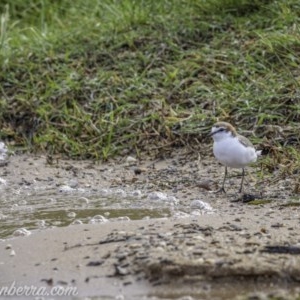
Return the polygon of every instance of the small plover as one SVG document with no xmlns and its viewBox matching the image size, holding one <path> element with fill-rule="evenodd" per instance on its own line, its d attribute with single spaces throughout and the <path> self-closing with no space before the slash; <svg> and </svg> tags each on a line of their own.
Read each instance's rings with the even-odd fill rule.
<svg viewBox="0 0 300 300">
<path fill-rule="evenodd" d="M 245 166 L 251 163 L 256 161 L 258 156 L 260 155 L 261 151 L 256 151 L 254 147 L 250 141 L 245 137 L 237 133 L 234 127 L 230 124 L 226 122 L 218 122 L 212 126 L 210 135 L 214 141 L 213 148 L 213 152 L 216 158 L 219 162 L 225 166 L 225 173 L 223 181 L 222 187 L 219 191 L 225 192 L 224 187 L 227 175 L 227 167 L 236 168 L 242 168 L 242 178 L 240 187 L 239 192 L 242 192 L 245 173 Z"/>
</svg>

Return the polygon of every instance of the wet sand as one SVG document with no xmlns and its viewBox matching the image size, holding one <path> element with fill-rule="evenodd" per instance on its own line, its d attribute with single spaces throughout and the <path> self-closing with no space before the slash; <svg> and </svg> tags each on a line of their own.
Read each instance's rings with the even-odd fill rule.
<svg viewBox="0 0 300 300">
<path fill-rule="evenodd" d="M 254 299 L 269 299 L 279 296 L 283 299 L 294 299 L 300 292 L 297 288 L 300 277 L 300 264 L 299 213 L 297 195 L 293 195 L 293 184 L 288 179 L 276 180 L 271 176 L 264 175 L 259 181 L 252 175 L 248 175 L 245 187 L 250 194 L 260 195 L 261 204 L 249 205 L 241 195 L 237 195 L 234 191 L 238 186 L 240 179 L 233 177 L 228 180 L 228 194 L 215 194 L 211 190 L 216 188 L 223 176 L 219 166 L 212 159 L 201 162 L 191 161 L 185 154 L 156 162 L 142 161 L 136 166 L 128 165 L 126 161 L 113 162 L 102 165 L 89 162 L 61 161 L 57 164 L 49 165 L 45 163 L 45 157 L 19 156 L 13 157 L 11 163 L 2 170 L 2 178 L 7 179 L 7 185 L 1 187 L 2 197 L 8 197 L 15 190 L 25 186 L 24 190 L 34 190 L 42 185 L 59 186 L 76 179 L 78 186 L 95 188 L 100 185 L 104 187 L 119 186 L 125 189 L 131 187 L 137 189 L 146 186 L 147 192 L 160 191 L 176 196 L 180 204 L 173 207 L 171 216 L 167 218 L 132 221 L 113 221 L 96 224 L 81 224 L 33 231 L 29 236 L 8 238 L 0 241 L 0 287 L 9 287 L 13 284 L 17 287 L 31 286 L 38 287 L 45 287 L 49 293 L 59 286 L 66 294 L 69 288 L 77 288 L 73 297 L 97 297 L 101 299 L 178 299 L 182 297 L 191 297 L 183 299 Z M 212 214 L 191 207 L 191 202 L 197 199 L 209 203 L 214 210 Z M 150 199 L 144 198 L 145 207 Z M 64 294 L 64 298 L 73 298 Z M 151 205 L 155 207 L 155 201 Z"/>
<path fill-rule="evenodd" d="M 189 296 L 204 299 L 231 299 L 257 291 L 279 293 L 286 292 L 288 296 L 295 292 L 297 283 L 300 279 L 299 215 L 289 207 L 279 213 L 266 207 L 253 209 L 238 217 L 228 216 L 204 215 L 196 218 L 168 219 L 156 219 L 140 221 L 110 222 L 94 225 L 73 225 L 68 227 L 42 230 L 25 237 L 14 238 L 0 242 L 0 280 L 1 286 L 9 285 L 15 281 L 16 286 L 45 286 L 49 292 L 54 286 L 76 287 L 79 297 L 98 296 L 112 298 L 123 294 L 126 299 L 141 299 L 141 296 L 154 296 L 165 299 Z"/>
</svg>

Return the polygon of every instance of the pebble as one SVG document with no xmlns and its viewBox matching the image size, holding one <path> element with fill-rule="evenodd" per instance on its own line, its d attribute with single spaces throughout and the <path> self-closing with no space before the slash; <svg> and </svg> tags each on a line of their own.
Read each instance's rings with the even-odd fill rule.
<svg viewBox="0 0 300 300">
<path fill-rule="evenodd" d="M 141 248 L 141 244 L 130 244 L 129 247 L 130 249 L 134 249 Z"/>
<path fill-rule="evenodd" d="M 123 276 L 129 274 L 129 273 L 128 269 L 120 266 L 116 266 L 115 269 L 116 267 L 116 271 L 117 275 L 121 275 Z"/>
<path fill-rule="evenodd" d="M 150 200 L 167 200 L 167 195 L 161 192 L 155 191 L 151 193 L 149 193 L 147 198 Z"/>
<path fill-rule="evenodd" d="M 158 244 L 159 247 L 165 248 L 167 245 L 168 244 L 164 241 L 160 241 Z"/>
<path fill-rule="evenodd" d="M 12 249 L 12 245 L 11 244 L 7 244 L 5 248 L 6 249 Z"/>
<path fill-rule="evenodd" d="M 114 256 L 120 261 L 121 261 L 125 259 L 126 259 L 129 254 L 128 252 L 121 252 L 123 253 L 118 253 Z"/>
<path fill-rule="evenodd" d="M 68 186 L 74 189 L 78 187 L 78 181 L 75 179 L 71 179 L 69 182 Z"/>
<path fill-rule="evenodd" d="M 172 232 L 166 232 L 164 233 L 158 233 L 158 237 L 161 238 L 167 238 L 172 236 Z"/>
<path fill-rule="evenodd" d="M 167 250 L 163 247 L 159 247 L 161 246 L 157 247 L 156 248 L 155 247 L 156 251 L 160 252 L 164 252 Z"/>
<path fill-rule="evenodd" d="M 126 159 L 126 164 L 129 165 L 136 165 L 137 161 L 137 159 L 131 156 L 128 156 Z"/>
<path fill-rule="evenodd" d="M 192 237 L 194 238 L 192 239 L 199 241 L 205 241 L 205 238 L 201 235 L 197 235 Z"/>
<path fill-rule="evenodd" d="M 0 184 L 5 185 L 7 184 L 7 180 L 4 179 L 0 177 Z"/>
<path fill-rule="evenodd" d="M 120 235 L 127 235 L 127 232 L 125 231 L 118 231 L 117 234 Z"/>
<path fill-rule="evenodd" d="M 143 194 L 142 193 L 140 190 L 135 190 L 131 192 L 130 195 L 131 196 L 138 198 L 141 198 Z"/>
<path fill-rule="evenodd" d="M 190 207 L 194 209 L 198 209 L 203 210 L 209 212 L 213 211 L 213 209 L 209 203 L 208 205 L 208 203 L 201 200 L 196 199 L 198 200 L 194 200 L 190 203 Z"/>
<path fill-rule="evenodd" d="M 197 186 L 206 190 L 210 191 L 212 188 L 211 189 L 212 181 L 210 180 L 206 180 L 199 182 L 197 185 Z"/>
<path fill-rule="evenodd" d="M 67 193 L 75 191 L 76 190 L 68 185 L 61 185 L 63 186 L 59 187 L 58 191 L 60 192 Z"/>
</svg>

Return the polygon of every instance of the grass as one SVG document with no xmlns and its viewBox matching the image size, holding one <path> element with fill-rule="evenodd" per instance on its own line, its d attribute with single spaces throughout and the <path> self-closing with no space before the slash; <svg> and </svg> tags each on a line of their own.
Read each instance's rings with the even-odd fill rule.
<svg viewBox="0 0 300 300">
<path fill-rule="evenodd" d="M 265 168 L 271 171 L 283 165 L 280 175 L 299 175 L 299 146 L 300 100 L 299 88 L 300 74 L 300 33 L 299 29 L 300 5 L 298 0 L 259 1 L 255 0 L 175 0 L 171 1 L 133 0 L 94 0 L 86 1 L 16 0 L 9 4 L 1 3 L 0 58 L 1 62 L 0 79 L 1 94 L 0 103 L 0 139 L 8 141 L 15 147 L 31 151 L 42 151 L 51 154 L 61 153 L 72 158 L 107 159 L 119 154 L 148 152 L 157 155 L 176 147 L 188 144 L 212 143 L 206 136 L 212 124 L 217 120 L 229 121 L 242 129 L 253 141 L 271 155 L 263 161 Z"/>
</svg>

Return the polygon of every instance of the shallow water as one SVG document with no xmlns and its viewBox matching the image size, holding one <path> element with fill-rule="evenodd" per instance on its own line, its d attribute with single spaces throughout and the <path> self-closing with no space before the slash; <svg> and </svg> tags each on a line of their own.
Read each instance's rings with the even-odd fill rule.
<svg viewBox="0 0 300 300">
<path fill-rule="evenodd" d="M 92 223 L 100 223 L 104 221 L 121 221 L 136 220 L 146 218 L 156 218 L 165 217 L 170 215 L 170 205 L 157 201 L 155 203 L 148 201 L 147 196 L 139 192 L 132 192 L 128 193 L 119 189 L 108 189 L 96 191 L 73 190 L 65 191 L 49 189 L 43 190 L 32 190 L 21 188 L 17 191 L 13 190 L 9 194 L 7 191 L 0 196 L 0 219 L 1 225 L 0 234 L 0 238 L 6 238 L 12 236 L 17 229 L 24 228 L 28 230 L 67 226 L 71 224 Z"/>
</svg>

